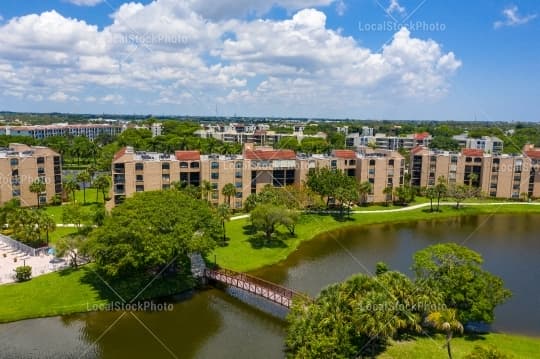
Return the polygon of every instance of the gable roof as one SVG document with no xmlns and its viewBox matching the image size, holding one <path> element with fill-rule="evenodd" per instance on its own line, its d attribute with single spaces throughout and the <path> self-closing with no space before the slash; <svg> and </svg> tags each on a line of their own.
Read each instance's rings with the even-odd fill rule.
<svg viewBox="0 0 540 359">
<path fill-rule="evenodd" d="M 332 153 L 334 157 L 345 159 L 354 159 L 356 158 L 356 154 L 354 151 L 350 150 L 334 150 Z"/>
<path fill-rule="evenodd" d="M 462 154 L 466 156 L 477 157 L 483 157 L 484 153 L 484 151 L 479 149 L 471 149 L 465 148 L 462 150 Z"/>
</svg>

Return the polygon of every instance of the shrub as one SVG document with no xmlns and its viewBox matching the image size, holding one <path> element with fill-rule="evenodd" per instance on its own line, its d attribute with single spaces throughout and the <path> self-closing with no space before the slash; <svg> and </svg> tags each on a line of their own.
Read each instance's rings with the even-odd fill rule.
<svg viewBox="0 0 540 359">
<path fill-rule="evenodd" d="M 20 266 L 15 269 L 15 277 L 17 282 L 22 282 L 27 281 L 31 279 L 32 271 L 32 267 L 30 266 Z"/>
<path fill-rule="evenodd" d="M 512 359 L 513 356 L 503 353 L 495 347 L 490 345 L 491 346 L 475 346 L 472 352 L 465 357 L 465 359 Z"/>
</svg>

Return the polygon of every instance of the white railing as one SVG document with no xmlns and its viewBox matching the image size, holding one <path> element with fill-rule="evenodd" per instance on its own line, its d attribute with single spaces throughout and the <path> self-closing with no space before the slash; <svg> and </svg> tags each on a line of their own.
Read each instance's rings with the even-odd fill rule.
<svg viewBox="0 0 540 359">
<path fill-rule="evenodd" d="M 3 235 L 0 234 L 0 243 L 3 243 L 14 249 L 24 253 L 30 256 L 38 256 L 43 253 L 43 254 L 47 254 L 47 252 L 49 248 L 48 247 L 44 247 L 36 249 L 29 246 L 25 244 L 15 240 L 13 238 Z"/>
</svg>

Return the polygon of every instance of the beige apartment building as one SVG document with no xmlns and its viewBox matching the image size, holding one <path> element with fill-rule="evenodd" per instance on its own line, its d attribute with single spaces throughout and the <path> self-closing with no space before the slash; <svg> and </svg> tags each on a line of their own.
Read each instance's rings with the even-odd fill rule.
<svg viewBox="0 0 540 359">
<path fill-rule="evenodd" d="M 484 195 L 496 198 L 508 198 L 519 199 L 523 194 L 535 198 L 540 197 L 540 151 L 529 145 L 521 155 L 493 155 L 478 149 L 464 149 L 460 152 L 454 152 L 431 150 L 424 147 L 417 147 L 411 151 L 411 184 L 418 187 L 435 186 L 439 177 L 444 177 L 449 184 L 466 184 L 479 188 Z"/>
<path fill-rule="evenodd" d="M 14 198 L 18 198 L 22 206 L 37 206 L 38 202 L 37 194 L 31 192 L 29 187 L 34 181 L 38 179 L 45 183 L 45 191 L 39 195 L 39 200 L 40 204 L 48 203 L 54 195 L 62 193 L 62 180 L 61 159 L 59 154 L 46 147 L 36 147 L 13 143 L 7 148 L 0 148 L 0 205 Z"/>
<path fill-rule="evenodd" d="M 208 192 L 208 199 L 213 203 L 223 203 L 228 200 L 221 192 L 224 186 L 229 183 L 233 184 L 237 190 L 235 196 L 230 198 L 230 205 L 234 208 L 242 208 L 245 200 L 251 193 L 259 193 L 265 186 L 284 187 L 290 185 L 303 185 L 309 171 L 318 167 L 327 167 L 344 171 L 361 182 L 367 181 L 371 183 L 373 189 L 368 198 L 369 202 L 385 202 L 384 188 L 398 186 L 403 183 L 404 167 L 404 159 L 398 152 L 368 149 L 360 153 L 348 150 L 337 150 L 329 155 L 298 155 L 292 150 L 276 150 L 266 147 L 255 147 L 251 144 L 245 144 L 243 155 L 202 155 L 197 151 L 178 151 L 173 155 L 141 152 L 137 152 L 130 148 L 124 148 L 116 154 L 112 165 L 113 183 L 112 194 L 115 205 L 137 192 L 167 189 L 174 182 L 180 182 L 198 187 L 205 181 L 209 182 L 211 188 Z"/>
</svg>

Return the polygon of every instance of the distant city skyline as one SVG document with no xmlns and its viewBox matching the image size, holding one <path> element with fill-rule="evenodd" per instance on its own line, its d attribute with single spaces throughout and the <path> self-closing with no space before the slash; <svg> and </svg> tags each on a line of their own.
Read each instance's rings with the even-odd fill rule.
<svg viewBox="0 0 540 359">
<path fill-rule="evenodd" d="M 352 119 L 488 121 L 540 121 L 537 100 L 540 96 L 540 3 L 525 1 L 479 1 L 474 3 L 400 0 L 222 0 L 218 3 L 208 0 L 164 0 L 132 2 L 105 0 L 5 0 L 0 7 L 0 111 L 41 112 L 218 116 Z"/>
</svg>

